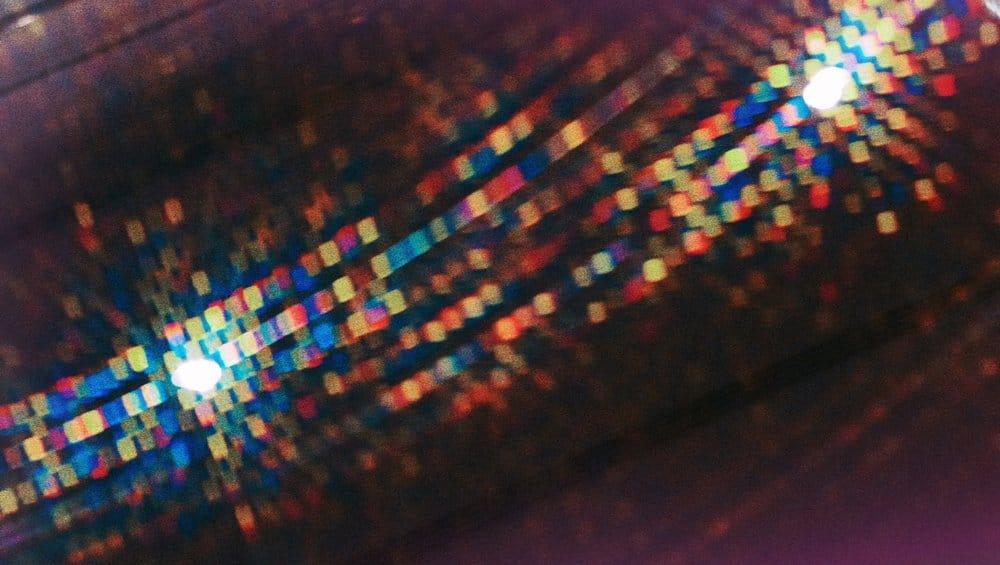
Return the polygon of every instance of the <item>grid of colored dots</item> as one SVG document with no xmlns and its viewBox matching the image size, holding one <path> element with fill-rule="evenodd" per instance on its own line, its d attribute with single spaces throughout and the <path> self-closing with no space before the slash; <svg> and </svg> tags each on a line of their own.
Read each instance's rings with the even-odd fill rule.
<svg viewBox="0 0 1000 565">
<path fill-rule="evenodd" d="M 571 294 L 597 285 L 629 264 L 636 271 L 622 283 L 629 301 L 642 294 L 643 285 L 664 282 L 673 265 L 670 257 L 617 242 L 564 272 L 565 285 L 538 293 L 516 308 L 507 307 L 505 286 L 488 278 L 506 264 L 495 265 L 481 254 L 469 254 L 469 272 L 481 272 L 484 281 L 475 293 L 457 295 L 452 304 L 429 314 L 415 314 L 406 321 L 422 319 L 418 327 L 391 328 L 393 320 L 413 313 L 420 300 L 408 298 L 405 287 L 377 285 L 472 223 L 493 213 L 513 230 L 538 226 L 578 195 L 569 190 L 529 196 L 526 187 L 571 151 L 585 146 L 600 128 L 639 100 L 688 57 L 680 50 L 664 52 L 653 64 L 620 85 L 591 110 L 565 124 L 554 136 L 515 165 L 493 172 L 499 157 L 513 151 L 551 111 L 542 104 L 531 114 L 521 113 L 489 132 L 478 148 L 454 159 L 441 178 L 417 186 L 429 202 L 450 182 L 493 176 L 441 216 L 369 258 L 369 273 L 346 272 L 317 292 L 312 285 L 325 268 L 356 263 L 361 247 L 379 243 L 381 235 L 373 216 L 361 219 L 307 253 L 295 264 L 211 304 L 198 316 L 163 324 L 163 344 L 131 345 L 97 374 L 62 378 L 52 390 L 0 408 L 0 431 L 35 426 L 30 436 L 5 453 L 7 469 L 42 463 L 48 472 L 36 481 L 0 488 L 0 516 L 5 516 L 87 478 L 105 477 L 108 468 L 168 446 L 171 464 L 184 467 L 192 461 L 186 442 L 170 442 L 179 429 L 173 408 L 159 411 L 175 392 L 161 380 L 165 369 L 192 351 L 216 355 L 228 370 L 224 386 L 214 398 L 202 401 L 181 393 L 181 405 L 196 412 L 199 424 L 237 432 L 226 416 L 266 391 L 282 402 L 278 375 L 315 366 L 339 346 L 375 332 L 392 331 L 412 350 L 423 340 L 441 343 L 468 327 L 488 327 L 489 339 L 481 336 L 383 393 L 380 405 L 391 410 L 403 409 L 494 350 L 496 343 L 514 343 L 543 318 L 555 314 Z M 926 83 L 935 97 L 955 95 L 954 75 L 938 72 L 925 83 L 923 77 L 950 64 L 947 57 L 973 61 L 980 56 L 978 48 L 967 47 L 955 52 L 936 49 L 963 37 L 963 21 L 954 14 L 935 12 L 915 31 L 906 27 L 935 6 L 929 2 L 851 3 L 842 15 L 804 31 L 804 58 L 793 40 L 775 45 L 776 61 L 744 98 L 723 102 L 719 113 L 705 120 L 686 138 L 633 172 L 631 161 L 618 152 L 595 151 L 598 175 L 628 177 L 589 207 L 598 224 L 617 223 L 631 215 L 643 215 L 649 233 L 665 232 L 679 225 L 682 248 L 691 255 L 705 254 L 730 223 L 743 221 L 773 195 L 804 184 L 813 209 L 829 206 L 830 144 L 843 138 L 849 161 L 863 167 L 876 155 L 891 154 L 912 165 L 925 162 L 916 142 L 920 124 L 901 107 L 873 108 L 869 95 L 920 91 Z M 858 93 L 835 113 L 810 126 L 810 111 L 795 97 L 768 110 L 815 60 L 851 69 Z M 324 394 L 341 394 L 353 383 L 372 381 L 398 368 L 389 357 L 356 364 L 342 375 L 324 374 Z M 943 164 L 911 186 L 918 202 L 936 202 L 940 187 L 955 181 L 953 172 Z M 96 408 L 79 413 L 80 401 L 106 396 L 127 380 L 142 377 L 151 381 Z M 768 210 L 774 228 L 788 228 L 804 221 L 789 203 L 772 204 Z M 269 435 L 273 417 L 251 414 L 242 419 L 247 434 L 258 439 Z M 876 213 L 873 228 L 885 236 L 899 232 L 901 218 L 891 209 Z M 209 456 L 220 461 L 234 456 L 222 431 L 206 436 Z M 563 248 L 558 242 L 523 261 L 536 269 L 552 266 Z M 611 301 L 591 301 L 584 306 L 589 323 L 603 323 L 616 305 Z M 189 275 L 195 293 L 208 297 L 220 285 L 201 270 Z M 111 434 L 116 461 L 87 450 L 88 439 Z M 133 245 L 147 245 L 156 231 L 131 220 L 125 230 Z M 288 298 L 310 293 L 306 298 L 259 323 L 255 315 Z M 164 217 L 170 225 L 185 222 L 185 211 L 177 199 L 164 203 Z M 976 27 L 976 41 L 984 47 L 998 43 L 996 27 L 988 22 Z M 302 397 L 286 409 L 314 418 L 316 402 Z M 495 113 L 496 99 L 483 95 L 478 106 L 485 116 Z M 82 228 L 95 223 L 88 206 L 75 209 Z M 271 353 L 269 347 L 296 334 L 296 345 Z M 81 462 L 64 464 L 51 457 L 67 451 Z M 160 258 L 164 264 L 178 265 L 177 256 L 165 251 Z M 42 418 L 63 422 L 46 430 Z M 504 215 L 506 204 L 516 205 L 517 214 Z M 788 157 L 775 168 L 776 156 Z M 562 200 L 552 207 L 551 194 Z M 345 315 L 325 320 L 334 311 Z M 241 525 L 251 522 L 244 511 Z"/>
</svg>

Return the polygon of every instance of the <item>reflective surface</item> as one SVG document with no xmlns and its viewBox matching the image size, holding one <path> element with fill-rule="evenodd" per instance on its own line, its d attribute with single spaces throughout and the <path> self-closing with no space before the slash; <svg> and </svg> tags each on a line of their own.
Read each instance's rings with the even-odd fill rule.
<svg viewBox="0 0 1000 565">
<path fill-rule="evenodd" d="M 963 1 L 727 2 L 694 12 L 678 2 L 625 4 L 325 3 L 303 2 L 44 2 L 5 10 L 0 72 L 2 279 L 0 283 L 0 557 L 17 562 L 113 562 L 139 554 L 152 563 L 207 559 L 240 561 L 477 560 L 705 562 L 793 560 L 872 561 L 904 552 L 890 532 L 927 541 L 930 560 L 961 555 L 942 535 L 990 513 L 961 505 L 986 484 L 994 447 L 943 438 L 990 438 L 996 430 L 967 410 L 989 410 L 996 360 L 991 322 L 1000 267 L 996 90 L 998 25 L 984 3 Z M 922 487 L 954 485 L 935 522 L 905 520 Z M 223 373 L 204 395 L 176 385 L 187 361 L 205 358 Z M 808 90 L 832 68 L 842 69 L 846 84 L 830 105 L 814 103 Z M 867 523 L 883 545 L 865 550 L 850 519 Z M 901 487 L 864 509 L 866 492 L 898 479 Z M 995 539 L 968 540 L 968 559 L 990 554 Z M 910 469 L 927 441 L 927 474 Z M 550 507 L 570 499 L 565 516 Z"/>
</svg>

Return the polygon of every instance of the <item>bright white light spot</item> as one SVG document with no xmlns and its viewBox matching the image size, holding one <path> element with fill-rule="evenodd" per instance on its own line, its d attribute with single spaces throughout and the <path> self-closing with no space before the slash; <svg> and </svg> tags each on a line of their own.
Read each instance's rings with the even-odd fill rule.
<svg viewBox="0 0 1000 565">
<path fill-rule="evenodd" d="M 222 368 L 212 360 L 206 359 L 194 359 L 183 362 L 173 373 L 171 380 L 174 385 L 181 388 L 201 393 L 205 393 L 212 390 L 220 380 L 222 373 Z"/>
<path fill-rule="evenodd" d="M 838 67 L 825 67 L 815 74 L 803 91 L 803 98 L 807 105 L 817 110 L 822 111 L 834 108 L 843 98 L 845 90 L 851 79 L 850 73 Z"/>
<path fill-rule="evenodd" d="M 986 6 L 995 16 L 1000 17 L 1000 0 L 986 0 L 985 3 Z"/>
<path fill-rule="evenodd" d="M 26 27 L 37 21 L 38 17 L 34 15 L 25 15 L 19 18 L 14 24 L 16 28 L 21 28 Z"/>
</svg>

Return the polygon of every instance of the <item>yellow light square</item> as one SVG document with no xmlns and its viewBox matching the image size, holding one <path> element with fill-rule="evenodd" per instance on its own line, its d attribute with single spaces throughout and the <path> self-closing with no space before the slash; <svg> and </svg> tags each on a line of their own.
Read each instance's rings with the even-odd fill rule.
<svg viewBox="0 0 1000 565">
<path fill-rule="evenodd" d="M 793 224 L 794 218 L 791 208 L 787 205 L 779 205 L 774 208 L 773 213 L 775 225 L 782 227 L 787 227 Z"/>
<path fill-rule="evenodd" d="M 401 384 L 401 391 L 406 399 L 410 402 L 415 402 L 420 399 L 421 395 L 419 384 L 414 379 L 408 379 Z"/>
<path fill-rule="evenodd" d="M 481 298 L 486 304 L 493 305 L 501 303 L 503 299 L 503 296 L 500 287 L 495 284 L 489 283 L 482 286 L 479 294 Z"/>
<path fill-rule="evenodd" d="M 898 30 L 898 26 L 892 18 L 888 17 L 884 17 L 879 20 L 876 28 L 876 32 L 879 40 L 883 43 L 889 43 L 893 41 Z"/>
<path fill-rule="evenodd" d="M 896 131 L 906 128 L 908 119 L 905 110 L 901 108 L 892 108 L 887 113 L 887 119 L 890 129 Z"/>
<path fill-rule="evenodd" d="M 489 268 L 491 259 L 489 252 L 484 249 L 471 249 L 467 254 L 468 263 L 471 268 L 478 270 L 483 270 Z"/>
<path fill-rule="evenodd" d="M 654 164 L 654 173 L 660 182 L 666 182 L 672 180 L 676 172 L 675 165 L 673 159 L 667 158 L 657 160 Z"/>
<path fill-rule="evenodd" d="M 34 393 L 29 396 L 28 400 L 35 415 L 44 417 L 49 414 L 48 397 L 43 393 Z"/>
<path fill-rule="evenodd" d="M 617 204 L 620 210 L 625 211 L 629 211 L 638 207 L 639 203 L 637 191 L 635 187 L 628 187 L 617 191 L 615 195 Z"/>
<path fill-rule="evenodd" d="M 36 462 L 44 458 L 46 451 L 41 438 L 36 436 L 33 436 L 26 439 L 22 442 L 22 446 L 30 461 Z"/>
<path fill-rule="evenodd" d="M 229 392 L 224 390 L 215 396 L 212 400 L 216 407 L 218 413 L 223 413 L 232 409 L 233 405 L 232 398 Z"/>
<path fill-rule="evenodd" d="M 601 323 L 607 319 L 607 311 L 604 303 L 594 302 L 589 304 L 588 305 L 588 317 L 593 324 Z"/>
<path fill-rule="evenodd" d="M 383 300 L 390 314 L 391 315 L 395 315 L 405 310 L 407 306 L 405 298 L 403 294 L 400 290 L 396 289 L 386 294 L 383 298 Z"/>
<path fill-rule="evenodd" d="M 246 288 L 243 293 L 244 299 L 249 309 L 254 311 L 259 310 L 264 306 L 263 296 L 260 290 L 255 284 Z"/>
<path fill-rule="evenodd" d="M 392 272 L 392 268 L 386 253 L 381 253 L 371 258 L 370 262 L 373 272 L 379 279 L 388 277 Z"/>
<path fill-rule="evenodd" d="M 868 135 L 872 145 L 876 147 L 881 147 L 887 145 L 890 141 L 884 126 L 880 125 L 876 125 L 868 128 Z"/>
<path fill-rule="evenodd" d="M 489 204 L 485 194 L 482 190 L 476 190 L 467 197 L 466 201 L 474 217 L 478 217 L 489 211 Z"/>
<path fill-rule="evenodd" d="M 139 455 L 134 442 L 131 437 L 120 438 L 116 443 L 116 447 L 120 457 L 124 461 L 130 461 L 136 458 Z"/>
<path fill-rule="evenodd" d="M 249 331 L 240 335 L 237 339 L 237 343 L 241 352 L 247 356 L 251 356 L 260 351 L 261 347 L 259 344 L 253 331 Z"/>
<path fill-rule="evenodd" d="M 224 328 L 226 324 L 224 311 L 220 306 L 211 306 L 205 312 L 204 317 L 211 331 L 218 331 Z"/>
<path fill-rule="evenodd" d="M 67 463 L 58 467 L 56 473 L 61 484 L 67 488 L 75 486 L 79 483 L 78 477 L 73 467 Z"/>
<path fill-rule="evenodd" d="M 874 83 L 876 78 L 876 70 L 874 65 L 868 61 L 863 63 L 859 64 L 856 70 L 860 83 L 866 85 L 870 85 Z"/>
<path fill-rule="evenodd" d="M 546 316 L 552 314 L 556 309 L 556 303 L 554 295 L 551 293 L 547 292 L 536 295 L 533 301 L 533 305 L 536 311 L 539 315 Z"/>
<path fill-rule="evenodd" d="M 428 323 L 423 327 L 428 341 L 435 343 L 443 341 L 446 339 L 447 332 L 445 326 L 439 321 L 435 320 Z"/>
<path fill-rule="evenodd" d="M 148 367 L 148 361 L 145 350 L 142 346 L 136 346 L 128 349 L 126 352 L 126 356 L 129 364 L 133 371 L 138 372 L 145 371 Z"/>
<path fill-rule="evenodd" d="M 354 336 L 359 337 L 368 333 L 369 333 L 369 326 L 363 312 L 355 312 L 348 317 L 347 321 L 347 325 L 349 329 Z"/>
<path fill-rule="evenodd" d="M 523 204 L 517 208 L 517 213 L 523 227 L 529 227 L 534 225 L 541 219 L 541 215 L 537 207 L 534 202 L 530 201 Z"/>
<path fill-rule="evenodd" d="M 10 488 L 0 491 L 0 511 L 4 514 L 10 514 L 16 512 L 18 509 L 17 497 Z"/>
<path fill-rule="evenodd" d="M 980 40 L 985 47 L 993 46 L 1000 42 L 1000 28 L 994 22 L 984 21 L 980 26 Z"/>
<path fill-rule="evenodd" d="M 217 433 L 207 437 L 207 443 L 212 455 L 215 460 L 221 460 L 225 458 L 228 453 L 228 449 L 226 445 L 225 440 L 221 433 Z"/>
<path fill-rule="evenodd" d="M 664 280 L 667 275 L 667 271 L 666 266 L 663 260 L 659 258 L 655 258 L 644 261 L 643 268 L 643 275 L 645 280 L 649 282 L 658 282 Z"/>
<path fill-rule="evenodd" d="M 850 130 L 857 126 L 858 123 L 856 114 L 852 106 L 845 105 L 838 108 L 834 117 L 834 121 L 838 128 L 842 130 Z"/>
<path fill-rule="evenodd" d="M 461 300 L 461 305 L 466 318 L 477 318 L 481 316 L 485 313 L 483 302 L 476 296 L 471 296 Z"/>
<path fill-rule="evenodd" d="M 357 230 L 363 243 L 368 244 L 378 239 L 379 238 L 379 234 L 376 223 L 373 217 L 368 217 L 358 222 L 357 226 Z"/>
<path fill-rule="evenodd" d="M 327 241 L 322 244 L 318 248 L 320 255 L 320 257 L 324 265 L 328 267 L 337 264 L 340 260 L 340 252 L 336 245 L 333 241 Z"/>
<path fill-rule="evenodd" d="M 332 372 L 327 372 L 324 376 L 324 386 L 330 396 L 341 394 L 345 389 L 342 379 L 339 376 Z"/>
<path fill-rule="evenodd" d="M 192 274 L 192 284 L 196 291 L 201 296 L 205 296 L 211 292 L 211 286 L 210 281 L 205 271 L 198 271 Z"/>
<path fill-rule="evenodd" d="M 849 150 L 851 161 L 856 164 L 864 163 L 870 161 L 870 156 L 867 144 L 865 141 L 860 140 L 850 143 Z"/>
<path fill-rule="evenodd" d="M 436 242 L 444 241 L 450 235 L 450 231 L 444 218 L 440 216 L 437 217 L 429 223 L 429 227 Z"/>
<path fill-rule="evenodd" d="M 561 134 L 569 149 L 573 149 L 579 146 L 587 139 L 583 129 L 582 125 L 578 119 L 568 124 L 562 129 Z"/>
<path fill-rule="evenodd" d="M 623 170 L 623 162 L 621 154 L 617 152 L 610 152 L 603 154 L 601 158 L 603 167 L 606 173 L 611 174 L 620 174 Z"/>
<path fill-rule="evenodd" d="M 696 159 L 693 145 L 689 143 L 681 144 L 675 147 L 674 152 L 674 157 L 678 165 L 683 166 L 688 166 L 694 163 Z"/>
<path fill-rule="evenodd" d="M 126 223 L 126 231 L 131 242 L 135 245 L 139 245 L 145 243 L 146 239 L 146 235 L 142 223 L 137 220 L 128 220 Z"/>
<path fill-rule="evenodd" d="M 37 501 L 38 493 L 33 483 L 30 479 L 16 485 L 16 489 L 18 497 L 25 505 L 32 505 Z"/>
<path fill-rule="evenodd" d="M 184 327 L 191 339 L 198 340 L 206 335 L 206 331 L 200 317 L 193 317 L 186 320 L 184 324 Z"/>
<path fill-rule="evenodd" d="M 768 82 L 775 88 L 785 88 L 791 85 L 791 78 L 788 65 L 784 64 L 780 64 L 769 67 L 767 72 L 768 76 Z"/>
<path fill-rule="evenodd" d="M 252 401 L 257 396 L 246 381 L 235 381 L 232 390 L 238 401 L 244 403 Z"/>
<path fill-rule="evenodd" d="M 490 144 L 494 151 L 497 155 L 502 155 L 509 151 L 513 146 L 513 141 L 510 130 L 505 126 L 501 126 L 492 132 L 489 137 Z"/>
<path fill-rule="evenodd" d="M 747 185 L 741 191 L 741 200 L 744 205 L 748 207 L 755 207 L 760 204 L 759 194 L 755 185 Z"/>
<path fill-rule="evenodd" d="M 901 53 L 910 52 L 914 46 L 913 38 L 908 28 L 898 29 L 893 42 L 896 52 Z"/>
<path fill-rule="evenodd" d="M 898 231 L 898 223 L 896 215 L 893 211 L 885 211 L 878 214 L 877 219 L 877 229 L 880 234 L 887 235 L 894 233 Z"/>
<path fill-rule="evenodd" d="M 346 302 L 355 296 L 356 292 L 355 286 L 349 277 L 343 276 L 334 281 L 333 288 L 335 294 L 340 302 Z"/>
<path fill-rule="evenodd" d="M 104 420 L 101 414 L 95 410 L 90 410 L 80 416 L 87 437 L 91 437 L 100 433 L 106 430 Z"/>
<path fill-rule="evenodd" d="M 847 47 L 852 48 L 858 44 L 861 36 L 859 29 L 854 26 L 846 26 L 842 28 L 841 37 Z"/>
<path fill-rule="evenodd" d="M 722 232 L 722 223 L 717 215 L 709 215 L 705 217 L 703 224 L 705 234 L 712 238 L 718 237 Z"/>
<path fill-rule="evenodd" d="M 591 265 L 595 273 L 600 274 L 606 274 L 612 271 L 615 267 L 613 259 L 609 253 L 605 251 L 601 251 L 592 256 Z"/>
<path fill-rule="evenodd" d="M 814 75 L 824 68 L 825 66 L 821 60 L 813 58 L 811 58 L 806 60 L 803 66 L 806 77 L 811 79 Z"/>
<path fill-rule="evenodd" d="M 824 50 L 824 60 L 827 65 L 836 65 L 842 62 L 843 54 L 842 50 L 838 42 L 829 42 Z"/>
<path fill-rule="evenodd" d="M 917 199 L 921 201 L 927 201 L 932 199 L 936 193 L 933 181 L 929 179 L 921 179 L 915 182 L 915 188 Z"/>
</svg>

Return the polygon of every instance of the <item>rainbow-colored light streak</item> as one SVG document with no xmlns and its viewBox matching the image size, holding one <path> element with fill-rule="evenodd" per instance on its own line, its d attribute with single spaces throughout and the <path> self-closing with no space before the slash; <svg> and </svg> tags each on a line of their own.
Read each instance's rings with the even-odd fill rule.
<svg viewBox="0 0 1000 565">
<path fill-rule="evenodd" d="M 507 357 L 524 331 L 558 312 L 571 296 L 618 275 L 629 304 L 638 300 L 688 256 L 706 254 L 731 225 L 752 218 L 770 218 L 756 230 L 758 242 L 783 240 L 799 219 L 792 203 L 797 188 L 808 189 L 809 207 L 822 210 L 829 202 L 829 177 L 838 154 L 862 169 L 877 155 L 899 161 L 918 175 L 910 191 L 929 206 L 942 206 L 940 188 L 956 181 L 947 164 L 932 164 L 919 147 L 929 128 L 906 108 L 911 98 L 929 93 L 944 97 L 956 94 L 954 77 L 946 72 L 948 64 L 974 60 L 999 41 L 996 23 L 979 20 L 983 8 L 976 3 L 909 1 L 836 2 L 839 12 L 815 25 L 818 14 L 808 2 L 795 2 L 796 18 L 775 19 L 778 38 L 762 25 L 735 19 L 729 23 L 748 44 L 773 41 L 775 60 L 744 97 L 719 102 L 720 110 L 674 146 L 635 168 L 628 154 L 588 146 L 597 133 L 696 57 L 701 33 L 682 39 L 514 165 L 493 173 L 503 156 L 533 140 L 534 124 L 548 117 L 555 92 L 548 92 L 449 165 L 419 181 L 416 191 L 426 205 L 448 193 L 444 189 L 481 178 L 489 180 L 425 226 L 376 253 L 382 242 L 376 218 L 367 217 L 346 227 L 293 264 L 212 304 L 199 315 L 164 325 L 160 342 L 130 347 L 96 373 L 59 380 L 53 389 L 0 408 L 0 430 L 10 433 L 27 428 L 32 435 L 5 451 L 5 472 L 34 471 L 0 489 L 0 518 L 9 516 L 87 480 L 105 478 L 111 468 L 124 467 L 144 454 L 170 449 L 162 464 L 179 472 L 191 464 L 194 441 L 172 442 L 179 433 L 200 427 L 213 429 L 206 439 L 207 454 L 219 462 L 233 456 L 226 440 L 270 439 L 278 413 L 317 418 L 321 398 L 344 393 L 349 387 L 393 377 L 395 383 L 380 395 L 380 409 L 400 411 L 486 356 Z M 566 242 L 553 238 L 526 257 L 510 257 L 484 247 L 470 250 L 463 275 L 478 285 L 474 293 L 455 293 L 449 306 L 423 309 L 419 298 L 409 297 L 401 272 L 436 247 L 482 222 L 497 242 L 538 229 L 587 198 L 588 223 L 612 227 L 642 212 L 644 228 L 599 250 L 582 263 L 565 262 Z M 280 385 L 281 375 L 320 366 L 332 351 L 377 332 L 385 332 L 398 347 L 338 373 L 325 371 L 323 391 L 291 399 Z M 825 115 L 813 116 L 799 96 L 806 80 L 825 65 L 844 66 L 857 81 L 845 104 Z M 165 373 L 189 356 L 210 356 L 228 369 L 218 392 L 203 399 L 168 386 Z M 635 146 L 657 140 L 690 105 L 690 97 L 670 97 L 658 119 L 646 120 L 617 140 Z M 550 190 L 532 183 L 573 151 L 585 147 L 591 152 L 578 178 L 590 181 Z M 565 267 L 560 284 L 539 290 L 523 303 L 511 304 L 509 287 Z M 418 362 L 428 367 L 399 380 L 397 376 L 418 361 L 393 362 L 420 344 L 448 343 L 450 353 Z M 673 229 L 679 235 L 681 252 L 658 253 L 634 241 L 637 235 L 656 237 Z M 256 316 L 309 290 L 333 267 L 348 267 L 332 282 L 264 321 Z M 875 229 L 887 235 L 900 229 L 889 202 L 876 215 Z M 85 401 L 103 398 L 140 378 L 150 380 L 136 389 L 79 414 Z M 600 324 L 616 305 L 607 301 L 590 301 L 584 321 Z M 259 416 L 241 406 L 266 394 L 279 409 Z M 114 453 L 94 449 L 88 440 L 112 431 Z M 300 458 L 288 441 L 276 441 L 274 448 L 288 461 Z M 460 277 L 441 271 L 431 278 L 444 289 Z M 136 246 L 147 242 L 141 226 L 131 225 L 128 236 Z M 462 344 L 448 341 L 469 327 L 479 333 Z M 274 352 L 270 348 L 293 335 L 297 344 Z M 212 284 L 201 277 L 193 282 L 199 293 Z M 612 188 L 596 186 L 603 177 L 615 177 Z M 167 205 L 167 216 L 181 214 L 178 203 Z M 167 401 L 179 397 L 182 417 Z M 239 484 L 234 470 L 229 470 L 230 484 Z"/>
</svg>

